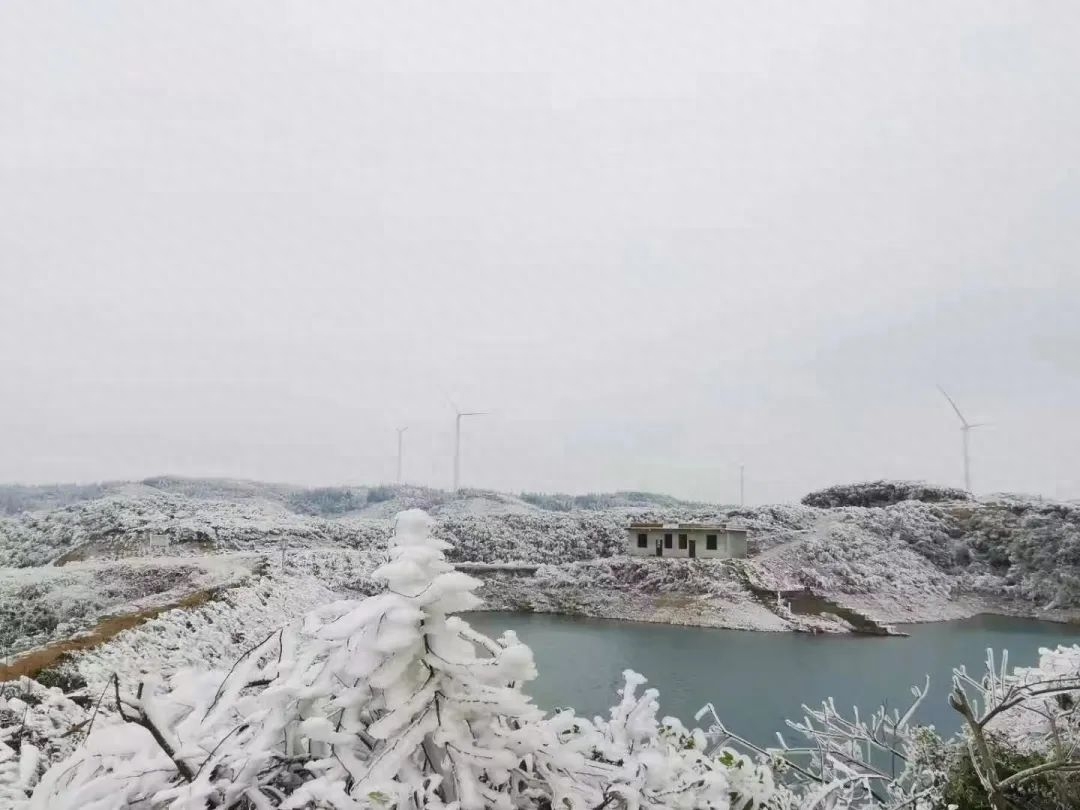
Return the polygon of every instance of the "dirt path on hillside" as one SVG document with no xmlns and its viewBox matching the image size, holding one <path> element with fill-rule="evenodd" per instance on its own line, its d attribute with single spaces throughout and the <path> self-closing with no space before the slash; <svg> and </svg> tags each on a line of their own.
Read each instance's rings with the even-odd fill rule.
<svg viewBox="0 0 1080 810">
<path fill-rule="evenodd" d="M 197 591 L 175 602 L 138 611 L 105 618 L 88 632 L 67 640 L 56 642 L 18 657 L 9 665 L 0 665 L 0 683 L 16 680 L 21 677 L 37 678 L 38 674 L 59 664 L 71 653 L 92 649 L 108 641 L 125 630 L 136 627 L 165 612 L 177 608 L 188 609 L 197 607 L 213 599 L 230 585 L 219 585 Z"/>
<path fill-rule="evenodd" d="M 808 529 L 794 530 L 790 532 L 793 536 L 789 539 L 770 548 L 751 558 L 756 562 L 763 562 L 780 556 L 788 549 L 814 535 L 821 537 L 825 536 L 830 528 L 837 523 L 836 519 L 829 515 L 821 515 L 816 518 L 813 528 Z"/>
</svg>

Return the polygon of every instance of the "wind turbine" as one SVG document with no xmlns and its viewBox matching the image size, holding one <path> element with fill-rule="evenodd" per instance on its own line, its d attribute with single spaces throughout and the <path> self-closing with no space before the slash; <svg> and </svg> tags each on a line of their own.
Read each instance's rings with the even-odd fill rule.
<svg viewBox="0 0 1080 810">
<path fill-rule="evenodd" d="M 743 508 L 745 501 L 745 478 L 744 474 L 745 470 L 745 465 L 740 464 L 739 469 L 739 506 Z"/>
<path fill-rule="evenodd" d="M 939 384 L 937 387 L 950 404 L 960 420 L 961 424 L 963 456 L 964 482 L 964 487 L 966 491 L 971 492 L 970 471 L 969 444 L 969 433 L 972 429 L 986 425 L 988 423 L 969 423 L 961 412 L 956 404 L 946 391 Z"/>
<path fill-rule="evenodd" d="M 460 472 L 460 451 L 461 421 L 463 417 L 477 416 L 486 414 L 486 412 L 462 412 L 452 403 L 456 413 L 455 428 L 454 472 L 453 475 L 453 491 L 457 492 L 459 488 Z"/>
<path fill-rule="evenodd" d="M 408 430 L 408 426 L 397 428 L 397 473 L 396 480 L 398 484 L 402 484 L 402 474 L 403 466 L 402 462 L 403 458 L 403 434 Z"/>
</svg>

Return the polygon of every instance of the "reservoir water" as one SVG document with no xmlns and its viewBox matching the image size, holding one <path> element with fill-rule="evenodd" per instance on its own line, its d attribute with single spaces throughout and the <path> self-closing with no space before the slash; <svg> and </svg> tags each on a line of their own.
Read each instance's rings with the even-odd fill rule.
<svg viewBox="0 0 1080 810">
<path fill-rule="evenodd" d="M 910 687 L 931 676 L 931 691 L 917 718 L 948 736 L 959 728 L 959 718 L 946 702 L 953 667 L 964 663 L 972 675 L 982 675 L 986 647 L 1009 650 L 1010 667 L 1035 665 L 1039 648 L 1080 642 L 1080 626 L 987 615 L 964 620 L 902 627 L 910 637 L 879 637 L 758 632 L 664 625 L 541 614 L 481 612 L 463 616 L 477 629 L 493 637 L 512 629 L 534 652 L 540 677 L 525 688 L 542 709 L 571 706 L 587 716 L 603 713 L 616 702 L 623 669 L 640 671 L 660 693 L 660 715 L 675 715 L 691 726 L 696 710 L 711 701 L 727 727 L 760 744 L 775 745 L 775 731 L 783 731 L 790 743 L 798 739 L 784 726 L 784 718 L 800 719 L 802 703 L 814 706 L 831 696 L 845 715 L 854 704 L 868 714 L 884 701 L 903 712 L 911 702 Z"/>
</svg>

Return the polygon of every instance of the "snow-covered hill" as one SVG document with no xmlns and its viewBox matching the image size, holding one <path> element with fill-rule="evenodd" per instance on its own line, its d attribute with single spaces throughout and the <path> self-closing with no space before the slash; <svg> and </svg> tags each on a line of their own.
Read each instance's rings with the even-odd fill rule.
<svg viewBox="0 0 1080 810">
<path fill-rule="evenodd" d="M 500 578 L 492 574 L 488 595 L 495 604 L 540 610 L 559 609 L 647 618 L 650 609 L 658 620 L 748 625 L 744 615 L 699 608 L 704 602 L 750 604 L 748 592 L 730 596 L 750 583 L 760 591 L 808 591 L 886 622 L 939 619 L 989 609 L 1070 619 L 1080 605 L 1080 506 L 1019 497 L 945 500 L 953 491 L 909 482 L 883 482 L 832 488 L 809 499 L 886 505 L 817 507 L 800 504 L 739 509 L 688 503 L 642 493 L 622 493 L 610 496 L 519 496 L 473 490 L 452 493 L 411 486 L 305 488 L 255 482 L 164 478 L 67 490 L 59 488 L 18 488 L 19 503 L 69 503 L 0 517 L 0 561 L 23 572 L 0 578 L 0 603 L 16 611 L 47 603 L 66 606 L 55 623 L 47 610 L 38 612 L 56 627 L 43 629 L 36 620 L 8 640 L 6 652 L 121 608 L 120 600 L 57 598 L 49 587 L 75 577 L 74 571 L 60 575 L 70 563 L 141 559 L 162 561 L 159 579 L 167 583 L 173 561 L 245 554 L 264 558 L 277 568 L 284 549 L 290 566 L 300 566 L 338 586 L 371 589 L 363 575 L 388 545 L 392 515 L 404 508 L 423 507 L 435 517 L 435 533 L 452 544 L 447 556 L 455 562 L 518 563 L 544 568 L 500 590 Z M 714 578 L 715 588 L 695 591 L 689 614 L 659 609 L 676 603 L 687 586 L 674 576 L 671 561 L 650 561 L 633 568 L 599 565 L 621 557 L 630 519 L 738 521 L 750 527 L 750 556 L 733 579 L 728 566 L 689 565 L 693 578 Z M 42 595 L 31 600 L 18 595 L 36 577 Z M 572 594 L 575 579 L 591 598 Z"/>
<path fill-rule="evenodd" d="M 682 506 L 674 499 L 637 493 L 587 497 L 590 508 L 567 511 L 560 507 L 565 496 L 551 496 L 556 506 L 544 509 L 513 495 L 469 489 L 456 494 L 410 486 L 394 487 L 302 489 L 243 482 L 165 478 L 107 486 L 95 497 L 78 499 L 57 508 L 25 511 L 0 518 L 0 560 L 10 567 L 62 564 L 75 560 L 156 555 L 187 556 L 238 551 L 274 551 L 284 543 L 289 547 L 341 546 L 351 548 L 385 547 L 392 517 L 403 509 L 422 508 L 438 520 L 440 535 L 455 544 L 454 560 L 552 562 L 593 559 L 620 553 L 629 517 L 653 514 L 670 517 L 719 515 L 715 508 Z M 596 506 L 608 502 L 636 504 L 606 508 Z"/>
<path fill-rule="evenodd" d="M 205 499 L 137 484 L 116 487 L 100 497 L 45 511 L 26 512 L 0 519 L 0 557 L 11 567 L 58 564 L 74 560 L 126 556 L 187 556 L 234 551 L 259 551 L 278 547 L 283 541 L 292 546 L 337 545 L 356 548 L 386 537 L 388 522 L 353 519 L 347 521 L 297 514 L 276 501 L 254 496 L 237 500 Z"/>
</svg>

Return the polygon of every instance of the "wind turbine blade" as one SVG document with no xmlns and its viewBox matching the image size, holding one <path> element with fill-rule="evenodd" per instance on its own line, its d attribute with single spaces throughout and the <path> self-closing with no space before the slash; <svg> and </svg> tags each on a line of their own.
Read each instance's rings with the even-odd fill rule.
<svg viewBox="0 0 1080 810">
<path fill-rule="evenodd" d="M 965 427 L 970 427 L 956 404 L 946 391 L 938 384 L 938 389 L 948 401 Z"/>
<path fill-rule="evenodd" d="M 966 425 L 968 429 L 971 429 L 984 426 L 992 425 L 994 423 L 987 422 L 982 423 L 972 423 Z"/>
<path fill-rule="evenodd" d="M 456 413 L 460 412 L 458 407 L 454 401 L 450 396 L 448 392 L 444 386 L 440 385 L 440 391 L 444 398 Z"/>
<path fill-rule="evenodd" d="M 489 412 L 460 412 L 459 415 L 462 416 L 485 415 Z"/>
</svg>

